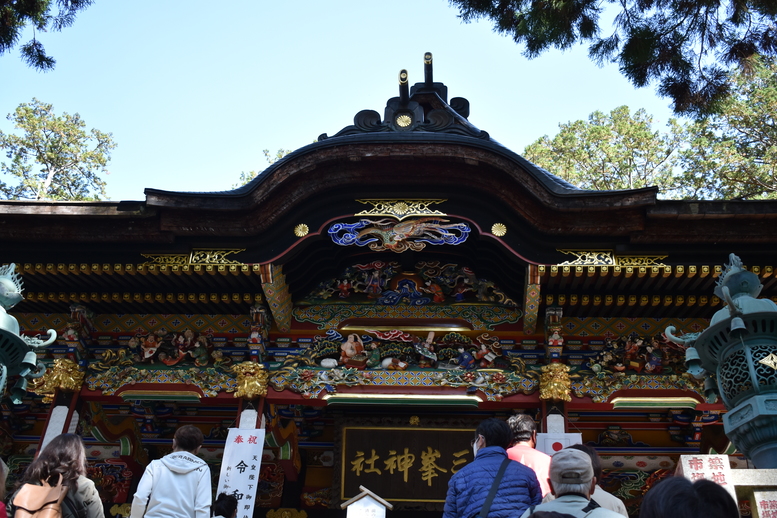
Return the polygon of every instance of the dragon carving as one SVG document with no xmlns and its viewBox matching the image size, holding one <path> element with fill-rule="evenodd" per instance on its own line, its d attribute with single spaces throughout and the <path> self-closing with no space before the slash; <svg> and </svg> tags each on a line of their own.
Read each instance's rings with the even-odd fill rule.
<svg viewBox="0 0 777 518">
<path fill-rule="evenodd" d="M 424 217 L 398 222 L 385 218 L 379 220 L 363 219 L 356 223 L 334 223 L 328 231 L 334 242 L 342 246 L 367 246 L 374 251 L 392 251 L 398 253 L 408 250 L 419 251 L 425 248 L 426 244 L 439 245 L 449 244 L 456 245 L 464 242 L 468 236 L 471 228 L 465 223 L 449 223 L 450 220 L 433 217 Z"/>
</svg>

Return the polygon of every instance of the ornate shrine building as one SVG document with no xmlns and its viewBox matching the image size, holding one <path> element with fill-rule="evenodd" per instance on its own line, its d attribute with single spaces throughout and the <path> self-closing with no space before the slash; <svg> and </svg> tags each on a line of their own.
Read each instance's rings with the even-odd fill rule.
<svg viewBox="0 0 777 518">
<path fill-rule="evenodd" d="M 382 115 L 370 109 L 357 113 L 351 126 L 287 155 L 240 189 L 224 192 L 170 192 L 146 188 L 144 201 L 98 202 L 0 201 L 0 264 L 15 264 L 25 298 L 9 311 L 27 337 L 57 332 L 55 343 L 34 350 L 46 374 L 31 381 L 10 370 L 0 420 L 0 456 L 11 467 L 10 488 L 47 435 L 76 430 L 86 442 L 91 472 L 111 516 L 127 516 L 134 488 L 148 461 L 170 452 L 172 433 L 180 424 L 196 424 L 207 437 L 202 453 L 217 480 L 228 429 L 236 427 L 247 410 L 256 410 L 267 431 L 254 516 L 341 516 L 340 504 L 358 494 L 362 485 L 394 505 L 394 512 L 439 517 L 450 475 L 473 456 L 468 443 L 479 420 L 527 412 L 548 433 L 548 416 L 563 416 L 563 433 L 578 433 L 603 456 L 604 487 L 623 499 L 635 517 L 644 489 L 673 472 L 682 453 L 729 453 L 733 469 L 752 467 L 723 434 L 724 405 L 714 401 L 713 390 L 686 372 L 684 346 L 666 339 L 668 326 L 676 336 L 703 331 L 723 302 L 713 293 L 731 252 L 765 285 L 760 296 L 777 300 L 775 262 L 777 204 L 771 201 L 659 201 L 656 188 L 621 191 L 580 191 L 509 150 L 469 122 L 469 103 L 432 78 L 431 55 L 426 55 L 424 81 L 411 86 L 402 70 L 398 96 L 388 100 Z"/>
</svg>

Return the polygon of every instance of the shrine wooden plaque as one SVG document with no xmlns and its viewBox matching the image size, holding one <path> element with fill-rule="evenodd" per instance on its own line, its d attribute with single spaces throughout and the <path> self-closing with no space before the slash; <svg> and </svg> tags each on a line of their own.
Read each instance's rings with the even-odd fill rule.
<svg viewBox="0 0 777 518">
<path fill-rule="evenodd" d="M 388 501 L 395 502 L 445 502 L 448 482 L 452 475 L 473 459 L 470 442 L 474 435 L 475 428 L 450 428 L 429 426 L 357 425 L 343 425 L 340 430 L 339 468 L 340 472 L 340 500 L 347 500 L 360 493 L 359 486 L 364 486 Z"/>
</svg>

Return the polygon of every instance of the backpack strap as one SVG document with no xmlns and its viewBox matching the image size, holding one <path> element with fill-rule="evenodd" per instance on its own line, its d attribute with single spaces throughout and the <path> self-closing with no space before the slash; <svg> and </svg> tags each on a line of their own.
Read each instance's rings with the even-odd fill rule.
<svg viewBox="0 0 777 518">
<path fill-rule="evenodd" d="M 600 506 L 595 500 L 591 499 L 590 499 L 588 504 L 582 509 L 582 512 L 588 513 L 600 507 Z"/>
<path fill-rule="evenodd" d="M 511 461 L 510 457 L 506 457 L 501 464 L 490 489 L 489 493 L 479 514 L 479 518 L 485 518 L 489 511 L 504 473 L 508 465 Z"/>
<path fill-rule="evenodd" d="M 62 502 L 69 512 L 70 516 L 74 518 L 85 518 L 85 513 L 83 514 L 79 513 L 71 499 L 66 496 Z M 65 513 L 63 507 L 63 518 L 67 518 Z"/>
</svg>

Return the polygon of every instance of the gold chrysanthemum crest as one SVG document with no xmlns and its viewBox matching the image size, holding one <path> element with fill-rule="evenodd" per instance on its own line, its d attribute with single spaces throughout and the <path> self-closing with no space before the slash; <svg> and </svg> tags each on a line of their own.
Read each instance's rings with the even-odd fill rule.
<svg viewBox="0 0 777 518">
<path fill-rule="evenodd" d="M 299 237 L 303 237 L 309 234 L 309 228 L 306 224 L 302 223 L 297 225 L 294 228 L 294 232 L 295 236 Z"/>
<path fill-rule="evenodd" d="M 501 223 L 495 223 L 492 225 L 491 232 L 492 234 L 498 237 L 500 237 L 504 236 L 507 232 L 507 227 L 505 224 Z"/>
</svg>

